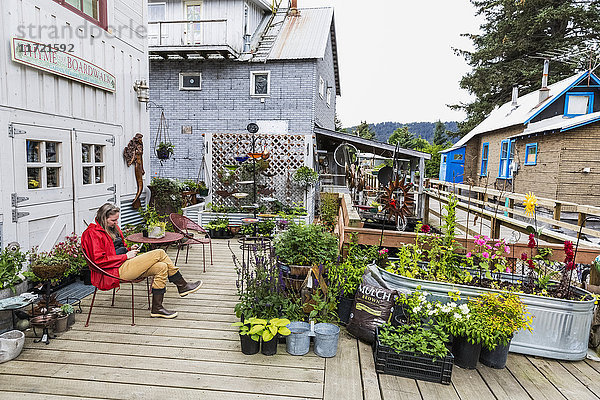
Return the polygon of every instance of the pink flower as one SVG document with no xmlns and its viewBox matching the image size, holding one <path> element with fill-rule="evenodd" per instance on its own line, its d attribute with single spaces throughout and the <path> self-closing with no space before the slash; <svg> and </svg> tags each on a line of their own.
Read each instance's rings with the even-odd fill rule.
<svg viewBox="0 0 600 400">
<path fill-rule="evenodd" d="M 472 257 L 472 253 L 470 252 L 469 251 L 466 255 L 467 259 L 468 258 Z"/>
<path fill-rule="evenodd" d="M 500 242 L 498 242 L 494 244 L 495 249 L 496 248 L 500 246 Z"/>
<path fill-rule="evenodd" d="M 492 254 L 491 258 L 494 259 L 495 259 L 496 255 L 497 254 Z"/>
<path fill-rule="evenodd" d="M 388 249 L 386 248 L 379 250 L 379 255 L 383 255 L 387 253 L 388 253 Z"/>
<path fill-rule="evenodd" d="M 509 254 L 510 252 L 510 248 L 509 246 L 505 246 L 504 249 L 505 253 Z"/>
<path fill-rule="evenodd" d="M 486 244 L 485 247 L 486 249 L 491 250 L 492 248 L 492 246 L 488 244 Z"/>
<path fill-rule="evenodd" d="M 491 257 L 490 256 L 488 252 L 484 252 L 483 251 L 482 256 L 487 259 L 487 258 Z"/>
<path fill-rule="evenodd" d="M 527 261 L 528 257 L 526 253 L 524 251 L 521 255 L 521 260 L 525 261 L 526 259 Z"/>
</svg>

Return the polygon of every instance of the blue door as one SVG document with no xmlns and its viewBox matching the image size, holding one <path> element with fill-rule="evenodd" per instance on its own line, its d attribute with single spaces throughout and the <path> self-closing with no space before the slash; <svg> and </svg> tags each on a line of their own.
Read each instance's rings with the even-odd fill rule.
<svg viewBox="0 0 600 400">
<path fill-rule="evenodd" d="M 464 178 L 464 170 L 465 154 L 466 148 L 462 147 L 451 151 L 450 150 L 447 154 L 448 159 L 446 165 L 446 177 L 445 181 L 449 182 L 458 183 L 462 183 Z"/>
</svg>

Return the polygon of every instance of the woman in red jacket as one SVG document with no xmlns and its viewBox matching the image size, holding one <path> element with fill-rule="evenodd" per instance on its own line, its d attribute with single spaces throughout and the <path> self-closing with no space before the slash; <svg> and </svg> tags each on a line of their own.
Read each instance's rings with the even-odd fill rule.
<svg viewBox="0 0 600 400">
<path fill-rule="evenodd" d="M 92 261 L 101 268 L 112 275 L 128 280 L 132 280 L 141 277 L 153 276 L 152 292 L 153 296 L 152 302 L 151 317 L 175 318 L 178 313 L 167 310 L 162 306 L 167 280 L 176 285 L 180 296 L 185 296 L 198 290 L 202 286 L 202 281 L 187 283 L 164 250 L 158 249 L 138 255 L 137 244 L 130 249 L 125 246 L 125 241 L 122 233 L 117 224 L 120 212 L 119 208 L 107 202 L 97 210 L 95 223 L 90 224 L 82 235 L 81 241 L 83 249 Z M 101 290 L 108 290 L 119 286 L 118 280 L 91 270 L 91 283 Z"/>
</svg>

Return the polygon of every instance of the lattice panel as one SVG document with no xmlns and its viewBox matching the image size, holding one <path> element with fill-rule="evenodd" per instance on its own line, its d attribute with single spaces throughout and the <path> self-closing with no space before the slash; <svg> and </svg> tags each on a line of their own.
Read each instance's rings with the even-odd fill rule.
<svg viewBox="0 0 600 400">
<path fill-rule="evenodd" d="M 263 134 L 257 133 L 255 151 L 260 152 L 264 151 L 269 152 L 269 166 L 265 173 L 273 176 L 266 176 L 262 173 L 257 174 L 257 203 L 268 205 L 263 199 L 267 197 L 275 198 L 285 205 L 304 205 L 304 192 L 303 188 L 294 183 L 291 178 L 294 172 L 303 165 L 306 155 L 306 147 L 304 135 L 286 134 Z M 234 206 L 250 205 L 253 201 L 253 184 L 239 184 L 240 181 L 253 179 L 240 167 L 234 173 L 234 184 L 225 184 L 217 178 L 219 170 L 226 169 L 225 165 L 240 165 L 252 163 L 252 158 L 240 164 L 234 157 L 246 155 L 252 151 L 251 139 L 252 135 L 248 133 L 214 133 L 212 137 L 212 166 L 213 188 L 212 202 L 217 205 Z M 238 192 L 249 193 L 248 197 L 239 200 L 233 197 L 224 197 L 218 194 L 218 191 Z M 266 192 L 260 194 L 261 190 Z"/>
</svg>

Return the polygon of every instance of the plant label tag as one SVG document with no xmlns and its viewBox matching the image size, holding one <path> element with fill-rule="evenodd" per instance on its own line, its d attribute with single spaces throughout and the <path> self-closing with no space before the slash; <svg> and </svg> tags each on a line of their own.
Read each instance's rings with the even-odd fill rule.
<svg viewBox="0 0 600 400">
<path fill-rule="evenodd" d="M 314 322 L 312 319 L 310 322 L 310 331 L 313 332 L 314 332 Z"/>
</svg>

